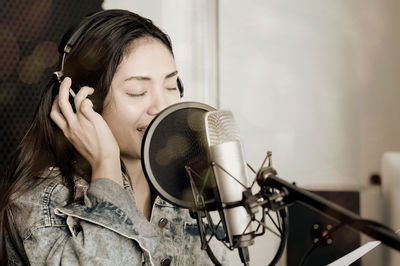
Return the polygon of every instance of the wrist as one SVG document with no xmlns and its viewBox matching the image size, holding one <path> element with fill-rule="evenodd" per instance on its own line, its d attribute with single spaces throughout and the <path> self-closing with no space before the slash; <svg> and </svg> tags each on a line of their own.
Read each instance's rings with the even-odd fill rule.
<svg viewBox="0 0 400 266">
<path fill-rule="evenodd" d="M 112 180 L 117 183 L 123 187 L 122 177 L 122 173 L 120 164 L 120 160 L 119 156 L 117 157 L 99 160 L 91 165 L 92 167 L 92 176 L 91 180 L 93 181 L 100 178 L 107 178 Z"/>
</svg>

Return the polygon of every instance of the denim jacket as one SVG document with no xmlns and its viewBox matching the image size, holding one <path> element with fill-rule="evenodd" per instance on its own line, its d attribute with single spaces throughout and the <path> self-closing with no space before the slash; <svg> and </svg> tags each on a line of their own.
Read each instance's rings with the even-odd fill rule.
<svg viewBox="0 0 400 266">
<path fill-rule="evenodd" d="M 131 265 L 213 265 L 205 251 L 201 250 L 196 221 L 191 218 L 187 210 L 176 207 L 157 197 L 153 206 L 150 223 L 136 206 L 132 190 L 124 179 L 124 188 L 111 180 L 105 178 L 96 180 L 88 184 L 83 178 L 76 178 L 76 201 L 81 203 L 67 204 L 69 192 L 66 186 L 62 182 L 62 176 L 56 167 L 51 172 L 51 177 L 47 178 L 32 190 L 15 200 L 10 209 L 16 231 L 15 241 L 6 240 L 6 244 L 10 265 Z M 226 248 L 216 240 L 212 245 L 212 249 L 219 261 L 227 263 Z"/>
</svg>

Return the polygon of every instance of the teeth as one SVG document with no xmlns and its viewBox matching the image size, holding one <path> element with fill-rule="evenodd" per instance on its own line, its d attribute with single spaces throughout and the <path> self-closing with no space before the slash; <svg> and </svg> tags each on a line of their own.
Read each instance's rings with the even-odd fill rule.
<svg viewBox="0 0 400 266">
<path fill-rule="evenodd" d="M 138 131 L 141 132 L 145 132 L 147 128 L 147 125 L 143 125 L 143 126 L 137 128 Z"/>
</svg>

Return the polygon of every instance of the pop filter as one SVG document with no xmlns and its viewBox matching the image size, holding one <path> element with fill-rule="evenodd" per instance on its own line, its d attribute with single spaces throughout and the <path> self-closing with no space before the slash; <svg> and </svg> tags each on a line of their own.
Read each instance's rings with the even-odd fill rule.
<svg viewBox="0 0 400 266">
<path fill-rule="evenodd" d="M 207 141 L 205 131 L 204 117 L 207 112 L 216 110 L 212 107 L 198 102 L 182 102 L 168 107 L 158 114 L 149 125 L 146 131 L 142 142 L 141 155 L 142 168 L 147 179 L 151 186 L 157 193 L 161 197 L 171 203 L 184 208 L 192 209 L 195 207 L 191 184 L 186 172 L 186 166 L 190 166 L 199 175 L 194 177 L 194 181 L 197 187 L 206 187 L 202 191 L 201 195 L 203 196 L 205 205 L 211 205 L 216 203 L 218 196 L 214 177 L 205 179 L 210 176 L 212 171 L 207 171 L 210 167 L 207 152 Z"/>
</svg>

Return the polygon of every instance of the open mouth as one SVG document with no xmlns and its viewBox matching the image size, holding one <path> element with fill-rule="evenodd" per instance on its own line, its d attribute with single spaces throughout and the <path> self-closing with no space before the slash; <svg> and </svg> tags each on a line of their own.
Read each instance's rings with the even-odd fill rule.
<svg viewBox="0 0 400 266">
<path fill-rule="evenodd" d="M 138 131 L 142 134 L 144 134 L 147 128 L 147 126 L 143 126 L 145 127 L 141 127 L 137 128 L 137 132 Z"/>
</svg>

